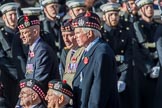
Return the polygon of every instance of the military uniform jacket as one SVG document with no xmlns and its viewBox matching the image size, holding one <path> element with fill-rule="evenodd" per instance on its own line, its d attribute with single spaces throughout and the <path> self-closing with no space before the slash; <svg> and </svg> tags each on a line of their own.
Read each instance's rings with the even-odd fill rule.
<svg viewBox="0 0 162 108">
<path fill-rule="evenodd" d="M 48 82 L 53 79 L 58 79 L 59 77 L 58 67 L 58 63 L 56 55 L 48 45 L 41 39 L 39 39 L 39 40 L 35 46 L 33 50 L 31 55 L 29 56 L 28 57 L 26 69 L 26 72 L 25 77 L 28 78 L 33 78 L 37 80 L 42 82 L 47 87 Z"/>
<path fill-rule="evenodd" d="M 67 80 L 67 83 L 71 85 L 72 87 L 72 82 L 74 75 L 76 72 L 76 70 L 78 66 L 78 64 L 80 60 L 82 54 L 84 50 L 84 49 L 82 46 L 81 48 L 77 48 L 74 53 L 72 49 L 68 52 L 66 59 L 65 71 L 64 74 L 63 79 Z M 75 54 L 72 54 L 73 53 Z"/>
<path fill-rule="evenodd" d="M 129 27 L 125 28 L 122 25 L 118 25 L 116 28 L 112 28 L 112 29 L 105 24 L 104 27 L 104 33 L 103 38 L 108 42 L 110 46 L 113 50 L 115 54 L 117 63 L 117 65 L 121 65 L 123 63 L 129 64 L 127 63 L 131 60 L 132 56 L 131 58 L 132 49 L 131 40 L 130 29 Z M 110 30 L 107 29 L 109 28 Z M 123 59 L 122 57 L 123 55 Z"/>
<path fill-rule="evenodd" d="M 62 48 L 63 50 L 64 44 L 63 39 L 62 39 L 60 27 L 61 27 L 60 22 L 61 21 L 57 20 L 54 22 L 47 19 L 46 19 L 42 21 L 41 24 L 41 29 L 42 27 L 41 32 L 42 30 L 41 35 L 42 39 L 50 45 L 54 51 L 61 53 Z"/>
<path fill-rule="evenodd" d="M 158 23 L 154 21 L 152 23 L 148 23 L 143 20 L 140 20 L 138 24 L 138 28 L 139 28 L 141 35 L 142 33 L 142 38 L 137 37 L 140 36 L 136 34 L 136 38 L 138 45 L 138 51 L 134 51 L 135 53 L 139 52 L 141 54 L 138 54 L 139 56 L 135 58 L 135 63 L 138 68 L 144 72 L 145 72 L 149 73 L 150 69 L 154 66 L 159 65 L 158 55 L 157 52 L 156 48 L 156 44 L 155 39 L 156 41 L 155 32 L 156 30 L 159 24 L 160 23 Z M 147 66 L 144 66 L 144 64 L 147 64 Z M 137 55 L 136 53 L 135 57 Z M 140 64 L 138 63 L 140 62 Z M 139 67 L 138 65 L 139 64 Z"/>
<path fill-rule="evenodd" d="M 76 71 L 73 82 L 74 104 L 74 108 L 119 108 L 118 99 L 117 86 L 116 88 L 117 83 L 116 72 L 116 66 L 113 52 L 109 46 L 101 40 L 100 40 L 88 51 L 80 62 Z"/>
<path fill-rule="evenodd" d="M 16 65 L 14 64 L 12 50 L 13 46 L 12 46 L 14 35 L 15 37 L 15 33 L 12 31 L 13 32 L 8 32 L 12 30 L 10 29 L 9 28 L 5 26 L 6 27 L 2 27 L 0 33 L 1 37 L 0 35 L 0 67 L 2 70 L 2 71 L 6 72 L 6 73 L 10 78 L 14 80 L 18 80 L 18 74 L 16 69 Z M 18 47 L 17 45 L 16 47 Z"/>
</svg>

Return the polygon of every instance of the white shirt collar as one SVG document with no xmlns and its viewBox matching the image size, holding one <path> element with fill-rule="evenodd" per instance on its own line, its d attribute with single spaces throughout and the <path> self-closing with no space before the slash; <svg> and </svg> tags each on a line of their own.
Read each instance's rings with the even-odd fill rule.
<svg viewBox="0 0 162 108">
<path fill-rule="evenodd" d="M 30 51 L 33 51 L 36 45 L 40 39 L 40 37 L 38 37 L 34 43 L 30 46 L 29 47 Z"/>
<path fill-rule="evenodd" d="M 97 38 L 90 43 L 85 49 L 86 52 L 88 52 L 94 45 L 95 44 L 99 41 L 99 37 Z"/>
</svg>

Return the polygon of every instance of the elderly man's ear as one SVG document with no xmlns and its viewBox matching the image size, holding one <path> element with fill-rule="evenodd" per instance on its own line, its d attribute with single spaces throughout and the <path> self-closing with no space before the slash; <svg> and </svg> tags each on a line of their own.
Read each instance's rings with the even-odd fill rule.
<svg viewBox="0 0 162 108">
<path fill-rule="evenodd" d="M 62 104 L 64 102 L 65 98 L 62 94 L 59 98 L 59 104 Z"/>
<path fill-rule="evenodd" d="M 92 30 L 90 30 L 87 34 L 87 35 L 89 38 L 93 36 L 94 34 Z"/>
<path fill-rule="evenodd" d="M 37 93 L 32 93 L 32 100 L 35 100 L 39 97 Z"/>
</svg>

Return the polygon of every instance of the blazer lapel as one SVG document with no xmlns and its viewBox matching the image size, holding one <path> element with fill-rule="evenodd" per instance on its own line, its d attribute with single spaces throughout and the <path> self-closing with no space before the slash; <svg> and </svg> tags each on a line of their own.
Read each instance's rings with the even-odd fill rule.
<svg viewBox="0 0 162 108">
<path fill-rule="evenodd" d="M 40 44 L 42 40 L 41 38 L 40 38 L 35 46 L 33 50 L 35 54 L 36 50 L 37 51 Z"/>
</svg>

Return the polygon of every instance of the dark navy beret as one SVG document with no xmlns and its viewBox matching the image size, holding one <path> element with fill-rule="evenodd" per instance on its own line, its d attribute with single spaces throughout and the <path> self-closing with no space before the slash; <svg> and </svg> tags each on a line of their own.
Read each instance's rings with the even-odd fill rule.
<svg viewBox="0 0 162 108">
<path fill-rule="evenodd" d="M 63 81 L 59 81 L 53 80 L 48 83 L 48 88 L 51 89 L 58 91 L 70 97 L 71 99 L 73 96 L 72 90 L 70 86 L 70 85 L 67 84 L 65 80 Z"/>
<path fill-rule="evenodd" d="M 45 97 L 45 88 L 41 83 L 34 79 L 24 79 L 20 81 L 20 85 L 19 83 L 21 89 L 26 87 L 30 88 L 36 92 L 40 97 L 43 101 Z"/>
<path fill-rule="evenodd" d="M 72 26 L 72 19 L 67 19 L 63 21 L 61 27 L 61 31 L 64 32 L 73 32 L 74 30 Z"/>
<path fill-rule="evenodd" d="M 98 15 L 92 12 L 88 11 L 85 12 L 80 14 L 73 20 L 72 25 L 74 28 L 80 28 L 78 27 L 89 28 L 93 28 L 99 30 L 101 30 L 101 21 Z"/>
<path fill-rule="evenodd" d="M 37 15 L 28 15 L 30 16 L 26 15 L 22 15 L 24 16 L 20 16 L 18 20 L 18 29 L 22 29 L 27 28 L 34 25 L 40 25 L 40 23 L 39 19 Z"/>
</svg>

